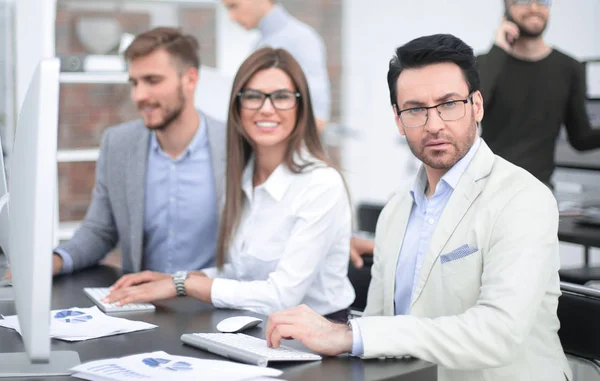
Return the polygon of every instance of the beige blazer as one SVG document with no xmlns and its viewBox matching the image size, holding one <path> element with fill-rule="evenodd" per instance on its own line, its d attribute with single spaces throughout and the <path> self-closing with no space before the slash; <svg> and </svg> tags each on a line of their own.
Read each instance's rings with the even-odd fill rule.
<svg viewBox="0 0 600 381">
<path fill-rule="evenodd" d="M 385 207 L 379 219 L 376 232 L 374 262 L 365 316 L 356 320 L 363 340 L 365 358 L 409 355 L 438 364 L 439 381 L 557 381 L 572 380 L 572 375 L 557 334 L 560 325 L 556 314 L 559 295 L 558 213 L 556 201 L 549 189 L 527 172 L 496 156 L 483 141 L 472 161 L 459 181 L 440 218 L 424 258 L 412 296 L 410 315 L 394 316 L 394 290 L 397 263 L 412 205 L 412 199 L 408 191 L 395 195 Z M 475 251 L 469 255 L 454 250 L 468 244 Z M 418 176 L 425 175 L 422 168 Z"/>
</svg>

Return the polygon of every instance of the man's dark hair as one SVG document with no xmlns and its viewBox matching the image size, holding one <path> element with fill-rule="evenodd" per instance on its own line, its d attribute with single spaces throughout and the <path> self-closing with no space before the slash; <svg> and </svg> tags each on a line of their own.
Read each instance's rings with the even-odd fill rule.
<svg viewBox="0 0 600 381">
<path fill-rule="evenodd" d="M 396 49 L 395 55 L 390 62 L 387 78 L 390 95 L 390 100 L 392 105 L 396 105 L 397 101 L 397 81 L 403 69 L 419 68 L 433 64 L 450 62 L 454 63 L 460 67 L 463 73 L 469 88 L 469 93 L 480 89 L 480 80 L 477 65 L 477 59 L 472 48 L 460 39 L 450 34 L 436 34 L 415 39 Z"/>
</svg>

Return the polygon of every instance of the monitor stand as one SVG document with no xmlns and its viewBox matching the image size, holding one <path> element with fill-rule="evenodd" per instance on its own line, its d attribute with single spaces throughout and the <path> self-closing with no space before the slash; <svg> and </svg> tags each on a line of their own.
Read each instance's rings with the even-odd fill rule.
<svg viewBox="0 0 600 381">
<path fill-rule="evenodd" d="M 46 363 L 32 363 L 26 353 L 0 353 L 0 379 L 20 377 L 39 377 L 62 376 L 67 376 L 73 373 L 70 369 L 80 364 L 79 353 L 72 351 L 52 351 L 50 354 L 50 361 Z"/>
</svg>

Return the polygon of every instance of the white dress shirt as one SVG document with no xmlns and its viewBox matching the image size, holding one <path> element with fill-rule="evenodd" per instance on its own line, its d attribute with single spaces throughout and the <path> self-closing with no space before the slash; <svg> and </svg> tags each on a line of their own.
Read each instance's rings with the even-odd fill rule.
<svg viewBox="0 0 600 381">
<path fill-rule="evenodd" d="M 322 316 L 348 308 L 355 298 L 354 290 L 347 277 L 351 231 L 351 208 L 342 177 L 335 169 L 313 159 L 317 164 L 306 169 L 300 173 L 292 173 L 285 164 L 280 164 L 263 184 L 253 188 L 254 159 L 252 158 L 245 168 L 242 179 L 244 202 L 240 223 L 230 243 L 228 261 L 221 272 L 214 268 L 203 270 L 206 275 L 214 279 L 211 291 L 212 302 L 216 307 L 244 309 L 267 315 L 276 311 L 306 304 Z"/>
</svg>

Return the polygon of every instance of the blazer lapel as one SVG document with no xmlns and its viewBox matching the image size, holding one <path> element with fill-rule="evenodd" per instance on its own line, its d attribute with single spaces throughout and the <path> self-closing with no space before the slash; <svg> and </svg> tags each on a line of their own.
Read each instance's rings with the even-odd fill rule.
<svg viewBox="0 0 600 381">
<path fill-rule="evenodd" d="M 143 248 L 143 225 L 144 213 L 145 191 L 145 181 L 146 177 L 148 148 L 150 133 L 143 125 L 139 137 L 135 142 L 130 151 L 127 166 L 127 201 L 130 213 L 131 257 L 134 272 L 138 272 L 142 270 Z"/>
<path fill-rule="evenodd" d="M 396 209 L 394 214 L 398 216 L 397 218 L 392 218 L 392 226 L 389 227 L 388 235 L 391 239 L 389 244 L 386 243 L 384 250 L 388 250 L 392 253 L 388 254 L 393 256 L 393 261 L 387 262 L 390 264 L 385 268 L 384 287 L 391 293 L 391 297 L 384 298 L 384 315 L 395 315 L 394 297 L 397 263 L 399 259 L 402 246 L 413 204 L 413 200 L 410 194 L 406 194 L 402 199 Z"/>
<path fill-rule="evenodd" d="M 482 141 L 480 146 L 473 159 L 461 177 L 447 204 L 444 209 L 433 234 L 427 250 L 418 276 L 418 280 L 413 291 L 411 306 L 417 301 L 425 285 L 433 267 L 446 244 L 473 203 L 482 191 L 482 185 L 477 181 L 488 175 L 491 171 L 495 157 L 487 145 Z"/>
</svg>

